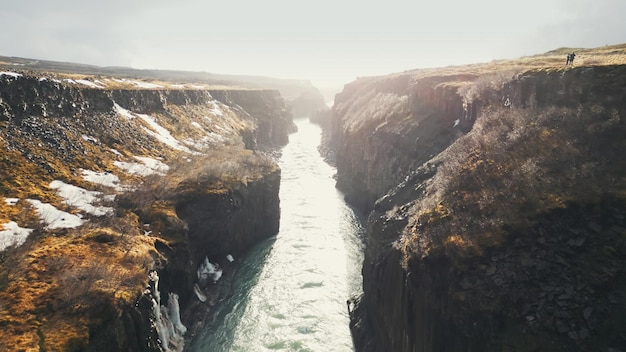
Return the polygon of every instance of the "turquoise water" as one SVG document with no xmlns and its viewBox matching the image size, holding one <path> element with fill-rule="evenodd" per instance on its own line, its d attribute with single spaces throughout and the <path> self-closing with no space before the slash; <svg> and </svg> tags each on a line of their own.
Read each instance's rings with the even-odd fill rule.
<svg viewBox="0 0 626 352">
<path fill-rule="evenodd" d="M 323 161 L 317 150 L 321 136 L 321 129 L 306 119 L 295 120 L 299 131 L 290 136 L 290 142 L 282 151 L 279 162 L 282 172 L 280 195 L 281 203 L 281 224 L 278 236 L 257 246 L 244 260 L 235 280 L 233 296 L 215 309 L 215 322 L 193 341 L 187 350 L 209 352 L 232 351 L 353 351 L 346 302 L 349 296 L 361 290 L 362 239 L 362 222 L 343 200 L 343 195 L 335 189 L 334 169 Z"/>
</svg>

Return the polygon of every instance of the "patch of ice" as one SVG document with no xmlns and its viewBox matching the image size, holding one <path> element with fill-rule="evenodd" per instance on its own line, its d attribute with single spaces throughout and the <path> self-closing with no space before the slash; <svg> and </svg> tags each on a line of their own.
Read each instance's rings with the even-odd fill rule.
<svg viewBox="0 0 626 352">
<path fill-rule="evenodd" d="M 168 130 L 159 125 L 155 118 L 149 115 L 143 114 L 135 114 L 140 118 L 149 125 L 150 129 L 144 128 L 145 131 L 152 136 L 163 143 L 177 150 L 186 151 L 184 152 L 193 153 L 190 149 L 180 144 L 178 140 L 173 137 Z"/>
<path fill-rule="evenodd" d="M 105 186 L 113 188 L 118 191 L 124 191 L 126 188 L 120 185 L 120 181 L 118 177 L 112 173 L 106 172 L 98 172 L 90 170 L 81 169 L 82 177 L 86 181 Z"/>
<path fill-rule="evenodd" d="M 28 199 L 28 200 L 37 212 L 43 223 L 46 223 L 46 229 L 66 228 L 75 228 L 82 225 L 85 221 L 81 219 L 81 217 L 59 210 L 50 204 L 42 202 L 38 200 Z"/>
<path fill-rule="evenodd" d="M 93 203 L 98 202 L 102 200 L 103 192 L 89 191 L 82 188 L 64 182 L 59 180 L 55 180 L 50 183 L 50 188 L 56 189 L 58 194 L 63 198 L 65 203 L 71 206 L 96 216 L 102 216 L 107 215 L 113 212 L 113 208 L 101 206 L 94 206 Z"/>
<path fill-rule="evenodd" d="M 8 205 L 15 205 L 19 200 L 19 198 L 5 198 L 5 203 Z"/>
<path fill-rule="evenodd" d="M 128 162 L 114 161 L 114 165 L 124 170 L 130 174 L 142 176 L 148 176 L 154 174 L 165 175 L 169 169 L 169 166 L 165 164 L 158 160 L 146 157 L 138 157 L 134 157 L 142 163 L 134 163 Z"/>
<path fill-rule="evenodd" d="M 0 232 L 0 251 L 3 251 L 7 248 L 11 246 L 18 246 L 22 245 L 33 230 L 32 229 L 24 228 L 19 227 L 17 223 L 12 221 L 0 226 L 4 228 L 4 230 Z"/>
<path fill-rule="evenodd" d="M 204 260 L 200 265 L 197 270 L 197 274 L 198 280 L 205 280 L 210 279 L 214 282 L 218 281 L 221 277 L 223 272 L 222 269 L 220 269 L 218 264 L 214 264 L 209 261 L 206 256 Z"/>
<path fill-rule="evenodd" d="M 15 72 L 3 71 L 1 73 L 0 71 L 0 76 L 6 75 L 14 78 L 18 78 L 22 76 L 23 75 Z"/>
<path fill-rule="evenodd" d="M 197 283 L 195 284 L 193 289 L 195 294 L 199 301 L 204 302 L 207 300 L 207 296 L 204 294 L 200 288 Z"/>
</svg>

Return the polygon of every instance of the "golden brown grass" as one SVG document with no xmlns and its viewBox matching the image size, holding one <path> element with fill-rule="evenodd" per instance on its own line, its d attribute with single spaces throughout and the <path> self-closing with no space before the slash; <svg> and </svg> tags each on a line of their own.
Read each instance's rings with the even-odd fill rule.
<svg viewBox="0 0 626 352">
<path fill-rule="evenodd" d="M 503 242 L 507 233 L 529 227 L 540 214 L 578 202 L 594 204 L 608 194 L 619 198 L 626 196 L 626 178 L 614 177 L 626 168 L 626 161 L 611 156 L 626 150 L 626 143 L 621 137 L 620 118 L 615 110 L 598 105 L 589 105 L 576 108 L 551 108 L 539 110 L 493 108 L 483 111 L 471 131 L 442 153 L 435 162 L 441 162 L 437 174 L 427 188 L 426 195 L 415 204 L 409 212 L 413 214 L 398 245 L 404 252 L 407 261 L 414 256 L 424 257 L 432 250 L 455 251 L 455 258 L 484 253 L 485 249 Z"/>
<path fill-rule="evenodd" d="M 15 221 L 19 226 L 35 229 L 24 245 L 0 253 L 0 350 L 43 350 L 52 351 L 85 350 L 89 337 L 89 327 L 96 326 L 104 319 L 133 303 L 141 293 L 147 280 L 147 271 L 155 267 L 154 261 L 164 262 L 153 246 L 157 236 L 163 242 L 183 240 L 184 225 L 175 212 L 176 192 L 222 192 L 234 183 L 246 183 L 276 169 L 276 164 L 243 148 L 243 143 L 238 135 L 255 127 L 252 120 L 223 109 L 224 115 L 210 122 L 203 117 L 209 114 L 207 106 L 167 106 L 165 112 L 154 114 L 160 125 L 168 129 L 177 140 L 198 139 L 205 133 L 190 125 L 192 121 L 200 123 L 205 131 L 218 132 L 216 125 L 233 130 L 233 137 L 222 145 L 217 143 L 201 155 L 191 155 L 174 150 L 155 140 L 149 144 L 126 140 L 114 130 L 107 133 L 117 142 L 113 145 L 84 141 L 81 128 L 63 128 L 61 143 L 72 142 L 77 154 L 70 158 L 38 138 L 13 136 L 14 149 L 9 149 L 7 141 L 0 139 L 2 150 L 0 157 L 0 223 Z M 25 199 L 37 199 L 65 211 L 74 212 L 48 185 L 56 179 L 87 189 L 105 189 L 82 179 L 81 168 L 95 171 L 118 170 L 114 165 L 115 160 L 132 161 L 133 154 L 162 160 L 172 168 L 168 177 L 155 176 L 144 178 L 117 172 L 123 183 L 135 186 L 137 190 L 125 196 L 133 204 L 117 204 L 115 217 L 91 218 L 85 225 L 76 229 L 46 230 L 37 215 Z M 58 74 L 55 78 L 104 80 L 100 77 Z M 17 205 L 7 205 L 3 197 L 19 198 Z M 144 223 L 149 223 L 152 236 L 144 236 Z M 120 159 L 110 151 L 114 147 L 125 157 Z M 54 127 L 55 117 L 42 120 Z M 49 172 L 42 168 L 43 162 L 55 172 Z M 138 89 L 121 85 L 116 88 Z M 24 155 L 37 156 L 34 161 Z M 106 194 L 115 193 L 110 189 L 106 189 Z"/>
<path fill-rule="evenodd" d="M 512 59 L 500 60 L 496 60 L 486 63 L 441 67 L 443 68 L 421 69 L 412 70 L 395 74 L 390 76 L 411 74 L 415 79 L 419 79 L 427 77 L 464 76 L 464 78 L 472 75 L 476 77 L 486 74 L 492 74 L 503 71 L 518 72 L 533 70 L 564 70 L 581 66 L 595 66 L 618 65 L 626 64 L 626 44 L 617 45 L 595 48 L 583 49 L 585 48 L 562 48 L 542 54 Z M 565 66 L 566 54 L 574 51 L 577 55 L 573 65 Z"/>
<path fill-rule="evenodd" d="M 4 258 L 0 270 L 0 327 L 0 348 L 35 350 L 42 348 L 52 351 L 60 351 L 87 345 L 88 339 L 88 328 L 98 324 L 98 311 L 116 311 L 134 301 L 145 284 L 148 271 L 153 267 L 155 258 L 159 257 L 154 248 L 154 237 L 138 236 L 139 226 L 136 216 L 130 215 L 120 220 L 134 233 L 121 233 L 109 227 L 95 227 L 69 233 L 62 236 L 47 235 L 32 240 L 30 244 L 13 250 L 13 255 Z"/>
</svg>

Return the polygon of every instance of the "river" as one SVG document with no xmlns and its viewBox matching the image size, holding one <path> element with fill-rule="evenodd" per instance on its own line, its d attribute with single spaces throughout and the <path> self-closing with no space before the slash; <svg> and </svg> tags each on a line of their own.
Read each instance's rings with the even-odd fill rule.
<svg viewBox="0 0 626 352">
<path fill-rule="evenodd" d="M 244 258 L 233 285 L 233 295 L 214 309 L 215 322 L 210 324 L 186 349 L 195 352 L 266 351 L 353 351 L 346 301 L 351 295 L 361 291 L 362 239 L 363 229 L 361 220 L 343 200 L 343 196 L 335 187 L 334 175 L 335 169 L 324 162 L 317 149 L 321 139 L 321 128 L 305 119 L 295 119 L 299 131 L 291 135 L 289 144 L 283 148 L 279 159 L 282 175 L 280 191 L 281 209 L 280 231 L 277 236 L 258 245 Z"/>
</svg>

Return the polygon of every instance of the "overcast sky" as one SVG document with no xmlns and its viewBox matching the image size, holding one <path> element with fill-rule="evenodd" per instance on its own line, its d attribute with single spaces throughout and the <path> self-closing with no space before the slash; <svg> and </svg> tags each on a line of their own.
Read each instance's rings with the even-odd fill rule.
<svg viewBox="0 0 626 352">
<path fill-rule="evenodd" d="M 341 86 L 359 76 L 386 74 L 410 69 L 482 62 L 540 53 L 560 47 L 594 47 L 626 42 L 626 0 L 430 0 L 331 0 L 177 0 L 111 0 L 98 2 L 83 0 L 0 0 L 0 55 L 74 62 L 104 66 L 129 66 L 134 68 L 187 70 L 309 79 L 318 87 Z"/>
</svg>

